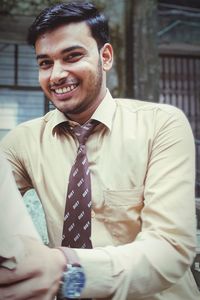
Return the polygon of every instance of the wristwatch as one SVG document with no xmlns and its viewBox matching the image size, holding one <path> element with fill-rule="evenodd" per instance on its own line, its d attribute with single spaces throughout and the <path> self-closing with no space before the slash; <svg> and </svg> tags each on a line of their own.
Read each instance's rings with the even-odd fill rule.
<svg viewBox="0 0 200 300">
<path fill-rule="evenodd" d="M 67 260 L 66 268 L 65 269 L 61 280 L 59 289 L 57 297 L 58 300 L 65 299 L 76 299 L 80 298 L 82 292 L 85 285 L 86 278 L 85 275 L 83 267 L 79 264 L 78 258 L 73 250 L 61 247 L 62 248 L 59 248 L 64 254 Z"/>
</svg>

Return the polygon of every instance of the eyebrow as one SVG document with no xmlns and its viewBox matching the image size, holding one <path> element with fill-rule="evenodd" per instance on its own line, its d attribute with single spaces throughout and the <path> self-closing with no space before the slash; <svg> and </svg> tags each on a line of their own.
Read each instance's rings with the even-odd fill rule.
<svg viewBox="0 0 200 300">
<path fill-rule="evenodd" d="M 64 54 L 70 52 L 74 50 L 85 50 L 85 48 L 81 46 L 77 45 L 73 46 L 66 48 L 61 51 L 61 54 Z M 36 56 L 36 58 L 37 60 L 46 58 L 50 57 L 46 54 L 40 54 Z"/>
</svg>

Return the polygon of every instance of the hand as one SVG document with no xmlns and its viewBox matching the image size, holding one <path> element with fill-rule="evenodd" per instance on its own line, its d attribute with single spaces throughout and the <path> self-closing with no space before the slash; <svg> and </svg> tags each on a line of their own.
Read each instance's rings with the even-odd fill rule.
<svg viewBox="0 0 200 300">
<path fill-rule="evenodd" d="M 31 300 L 35 299 L 40 300 L 52 300 L 55 296 L 59 287 L 59 283 L 66 263 L 66 259 L 63 254 L 59 249 L 51 249 L 37 241 L 29 238 L 23 238 L 23 242 L 25 246 L 26 251 L 26 255 L 21 259 L 14 270 L 4 269 L 6 268 L 0 268 L 0 300 Z"/>
</svg>

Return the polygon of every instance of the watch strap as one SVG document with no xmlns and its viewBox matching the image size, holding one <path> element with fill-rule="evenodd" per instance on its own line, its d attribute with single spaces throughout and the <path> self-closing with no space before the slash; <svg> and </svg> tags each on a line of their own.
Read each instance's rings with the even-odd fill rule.
<svg viewBox="0 0 200 300">
<path fill-rule="evenodd" d="M 74 249 L 69 248 L 65 247 L 59 247 L 58 249 L 63 253 L 66 259 L 66 263 L 65 268 L 63 272 L 63 275 L 60 281 L 60 285 L 57 296 L 57 300 L 64 300 L 62 299 L 68 300 L 78 298 L 76 297 L 71 297 L 73 298 L 65 297 L 64 296 L 64 288 L 63 290 L 64 285 L 69 283 L 69 286 L 71 281 L 68 276 L 70 276 L 71 272 L 73 273 L 74 267 L 78 272 L 78 274 L 84 274 L 83 271 L 84 273 L 82 266 L 80 265 L 80 261 Z M 80 282 L 80 288 L 82 289 L 85 284 L 85 278 L 84 275 Z M 79 296 L 78 299 L 80 299 Z"/>
<path fill-rule="evenodd" d="M 65 247 L 58 247 L 58 248 L 64 255 L 66 259 L 66 265 L 68 264 L 72 264 L 70 265 L 76 264 L 81 265 L 80 262 L 80 260 L 74 249 Z"/>
</svg>

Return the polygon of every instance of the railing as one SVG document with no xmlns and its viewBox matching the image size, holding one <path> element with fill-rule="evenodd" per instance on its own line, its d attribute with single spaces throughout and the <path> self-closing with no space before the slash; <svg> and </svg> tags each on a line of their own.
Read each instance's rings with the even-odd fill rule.
<svg viewBox="0 0 200 300">
<path fill-rule="evenodd" d="M 196 139 L 195 138 L 196 152 L 196 197 L 200 198 L 200 140 Z"/>
</svg>

